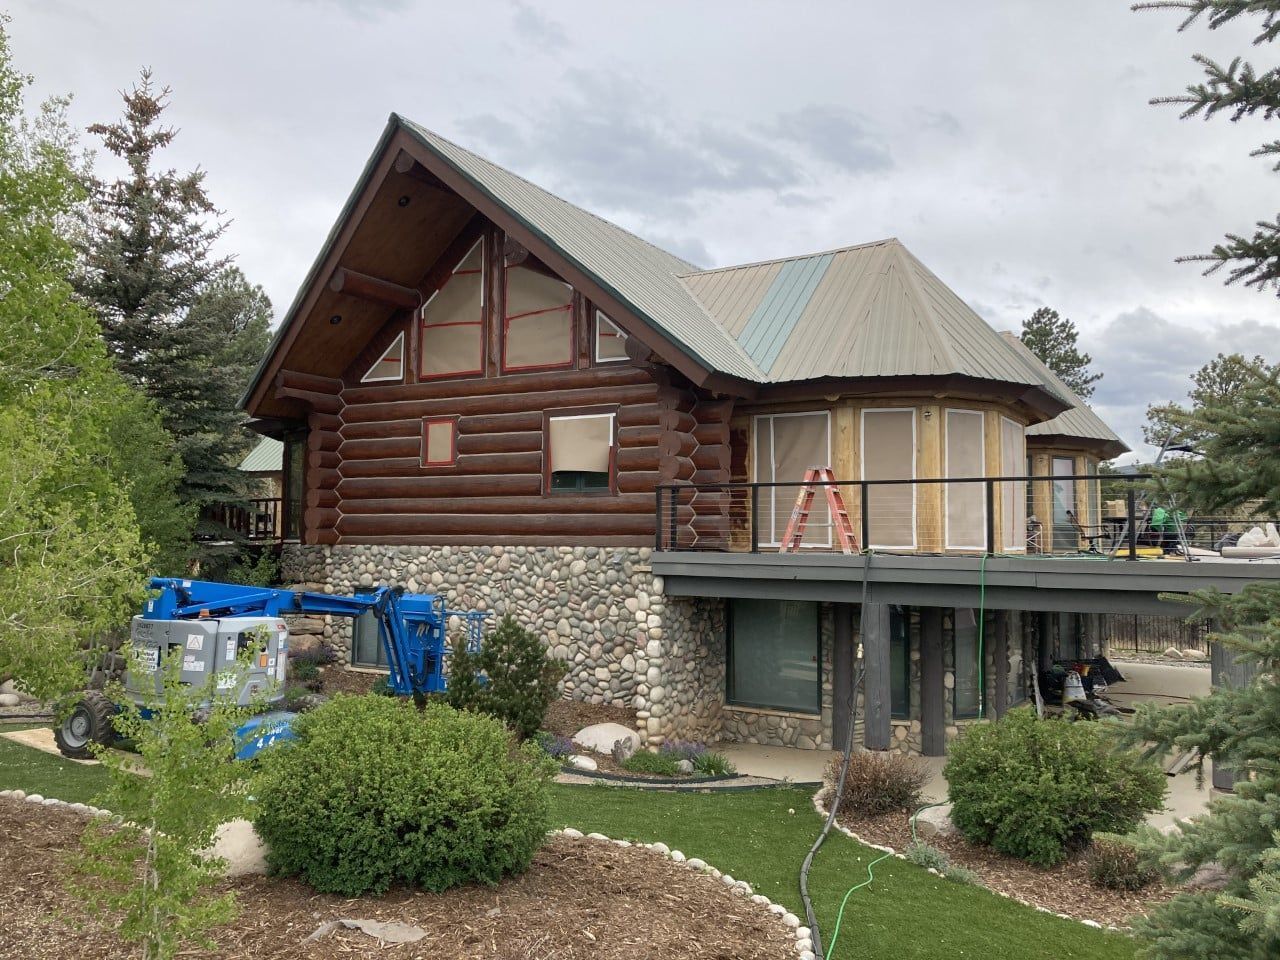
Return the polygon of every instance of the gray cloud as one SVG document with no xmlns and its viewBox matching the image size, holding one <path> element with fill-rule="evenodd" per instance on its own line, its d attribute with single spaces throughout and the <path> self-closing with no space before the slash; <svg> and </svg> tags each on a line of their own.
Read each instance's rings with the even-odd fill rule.
<svg viewBox="0 0 1280 960">
<path fill-rule="evenodd" d="M 871 133 L 867 118 L 842 108 L 815 104 L 779 115 L 774 127 L 776 134 L 805 148 L 815 157 L 849 172 L 873 172 L 887 169 L 894 165 L 887 146 Z"/>
<path fill-rule="evenodd" d="M 513 0 L 514 15 L 512 22 L 518 36 L 528 43 L 549 52 L 561 50 L 569 46 L 568 34 L 560 23 L 546 16 L 532 5 L 521 0 Z"/>
</svg>

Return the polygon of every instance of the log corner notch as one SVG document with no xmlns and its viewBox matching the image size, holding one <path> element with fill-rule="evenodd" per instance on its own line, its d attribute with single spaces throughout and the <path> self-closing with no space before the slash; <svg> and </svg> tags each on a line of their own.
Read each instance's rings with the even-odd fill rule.
<svg viewBox="0 0 1280 960">
<path fill-rule="evenodd" d="M 295 399 L 307 404 L 315 414 L 336 416 L 342 411 L 343 403 L 340 395 L 343 385 L 341 381 L 331 378 L 287 370 L 283 370 L 275 377 L 275 396 L 280 399 Z"/>
<path fill-rule="evenodd" d="M 328 286 L 331 291 L 399 309 L 415 310 L 422 303 L 422 296 L 416 289 L 338 266 L 330 277 Z"/>
<path fill-rule="evenodd" d="M 453 192 L 444 182 L 431 173 L 406 151 L 402 149 L 398 153 L 394 162 L 393 167 L 396 173 L 410 178 L 430 188 L 453 194 Z"/>
</svg>

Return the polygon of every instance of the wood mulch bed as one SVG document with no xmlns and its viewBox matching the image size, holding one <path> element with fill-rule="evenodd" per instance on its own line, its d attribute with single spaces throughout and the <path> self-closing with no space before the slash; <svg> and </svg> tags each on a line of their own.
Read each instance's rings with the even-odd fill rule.
<svg viewBox="0 0 1280 960">
<path fill-rule="evenodd" d="M 596 704 L 573 700 L 561 699 L 552 702 L 548 708 L 543 723 L 543 728 L 553 734 L 570 738 L 580 730 L 591 725 L 603 723 L 617 723 L 629 729 L 634 729 L 636 720 L 635 711 L 625 706 L 609 704 Z"/>
<path fill-rule="evenodd" d="M 329 664 L 320 670 L 321 692 L 328 697 L 338 693 L 360 695 L 369 694 L 377 681 L 386 677 L 385 673 L 379 673 L 349 670 L 339 664 Z"/>
<path fill-rule="evenodd" d="M 494 888 L 468 887 L 437 895 L 396 889 L 383 896 L 353 899 L 318 894 L 299 882 L 258 877 L 228 882 L 224 887 L 237 891 L 240 915 L 224 928 L 213 931 L 215 950 L 184 950 L 183 958 L 403 958 L 480 957 L 508 960 L 543 958 L 638 960 L 645 958 L 742 958 L 746 960 L 786 960 L 794 955 L 794 942 L 778 919 L 712 879 L 639 848 L 621 848 L 610 843 L 554 837 L 537 855 L 529 871 Z M 64 888 L 65 856 L 73 848 L 86 820 L 72 811 L 0 799 L 0 841 L 5 851 L 5 882 L 0 887 L 0 951 L 27 960 L 111 960 L 136 957 L 137 949 L 116 939 L 117 918 L 90 919 Z M 341 918 L 399 921 L 423 928 L 429 935 L 416 943 L 384 946 L 357 930 L 340 930 L 311 943 L 306 940 L 323 923 Z"/>
<path fill-rule="evenodd" d="M 1039 907 L 1081 920 L 1093 920 L 1105 925 L 1128 926 L 1136 916 L 1144 915 L 1155 905 L 1171 898 L 1176 892 L 1157 883 L 1135 892 L 1100 888 L 1091 883 L 1087 874 L 1087 853 L 1071 854 L 1064 863 L 1052 868 L 1040 868 L 988 848 L 971 844 L 958 834 L 950 836 L 921 837 L 922 841 L 944 852 L 952 864 L 965 867 L 977 874 L 983 886 Z M 866 818 L 842 814 L 838 821 L 866 841 L 905 852 L 912 840 L 909 820 L 910 810 Z"/>
</svg>

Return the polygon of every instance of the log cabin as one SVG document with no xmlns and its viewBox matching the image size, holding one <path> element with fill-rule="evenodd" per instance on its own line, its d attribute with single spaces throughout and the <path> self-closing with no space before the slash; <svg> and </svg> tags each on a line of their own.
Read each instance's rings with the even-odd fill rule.
<svg viewBox="0 0 1280 960">
<path fill-rule="evenodd" d="M 966 557 L 1028 553 L 1027 483 L 1019 478 L 1042 437 L 1055 470 L 1060 449 L 1096 459 L 1120 451 L 1120 441 L 1090 412 L 1086 420 L 1106 442 L 1077 436 L 1085 406 L 1015 340 L 1002 337 L 895 238 L 740 266 L 702 270 L 402 117 L 393 114 L 243 397 L 254 430 L 283 442 L 283 566 L 289 579 L 340 592 L 386 583 L 443 593 L 451 605 L 510 613 L 541 634 L 566 667 L 565 696 L 624 705 L 650 746 L 674 737 L 830 748 L 851 706 L 848 675 L 864 639 L 881 654 L 862 706 L 868 746 L 937 753 L 963 722 L 1026 697 L 1035 631 L 1002 612 L 955 605 L 863 604 L 771 595 L 769 588 L 673 593 L 654 561 L 674 551 L 761 554 L 800 564 L 833 549 L 835 527 L 856 529 L 859 547 L 894 556 Z M 322 629 L 355 669 L 385 667 L 370 625 L 332 623 Z M 789 553 L 782 549 L 799 482 L 813 466 L 832 470 L 839 499 L 819 493 Z M 1076 553 L 1083 545 L 1064 533 L 1058 546 Z"/>
</svg>

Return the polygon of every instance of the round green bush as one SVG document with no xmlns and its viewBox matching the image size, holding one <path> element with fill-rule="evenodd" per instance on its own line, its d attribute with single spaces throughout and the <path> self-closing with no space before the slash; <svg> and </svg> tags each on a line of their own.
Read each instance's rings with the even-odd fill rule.
<svg viewBox="0 0 1280 960">
<path fill-rule="evenodd" d="M 948 782 L 954 824 L 970 842 L 983 844 L 1043 867 L 1063 861 L 1068 851 L 1084 848 L 1096 831 L 1123 833 L 1132 830 L 1146 814 L 1161 809 L 1166 780 L 1158 764 L 1142 759 L 1136 752 L 1116 750 L 1113 733 L 1106 724 L 1039 719 L 1031 709 L 1017 709 L 995 722 L 972 725 L 951 747 L 944 774 Z"/>
<path fill-rule="evenodd" d="M 279 875 L 298 875 L 318 891 L 353 896 L 404 884 L 436 892 L 470 882 L 495 884 L 504 876 L 524 871 L 546 835 L 549 809 L 547 784 L 555 768 L 534 744 L 515 747 L 501 721 L 431 702 L 420 710 L 412 702 L 376 696 L 339 696 L 297 719 L 294 741 L 264 753 L 255 786 L 257 830 L 269 847 L 268 864 Z"/>
</svg>

